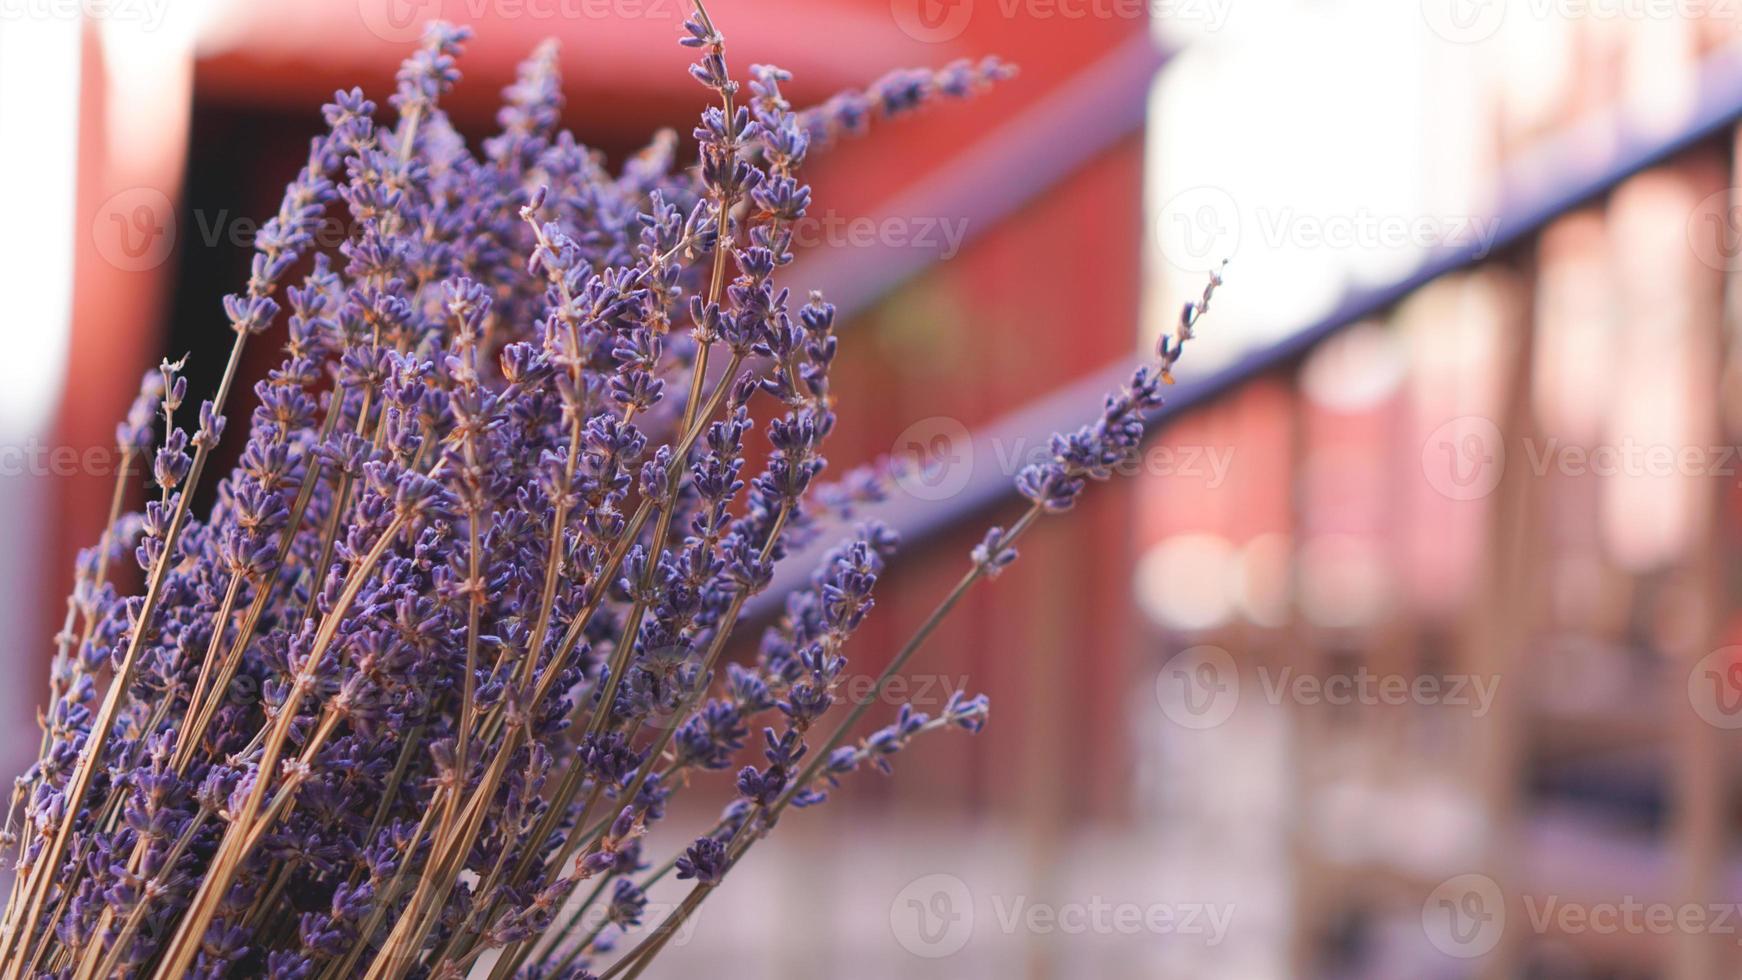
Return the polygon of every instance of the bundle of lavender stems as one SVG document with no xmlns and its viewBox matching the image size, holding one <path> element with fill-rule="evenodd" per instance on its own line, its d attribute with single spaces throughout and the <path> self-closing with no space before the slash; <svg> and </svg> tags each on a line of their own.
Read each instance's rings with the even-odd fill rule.
<svg viewBox="0 0 1742 980">
<path fill-rule="evenodd" d="M 180 363 L 151 372 L 117 437 L 122 460 L 107 532 L 83 555 L 56 648 L 38 761 L 16 783 L 4 842 L 14 870 L 0 942 L 5 977 L 635 978 L 788 810 L 821 804 L 843 776 L 888 761 L 924 732 L 982 727 L 988 703 L 958 692 L 935 717 L 906 705 L 865 735 L 859 723 L 963 593 L 1015 560 L 1015 544 L 1040 517 L 1070 509 L 1088 481 L 1106 479 L 1140 447 L 1146 421 L 1219 276 L 1095 420 L 1052 441 L 1052 458 L 1017 475 L 1028 509 L 1007 529 L 990 529 L 955 587 L 889 663 L 870 696 L 839 705 L 846 650 L 898 540 L 858 512 L 886 492 L 887 468 L 874 466 L 825 482 L 823 444 L 837 423 L 828 380 L 837 349 L 834 309 L 816 294 L 795 309 L 779 278 L 811 199 L 800 172 L 808 152 L 880 119 L 975 93 L 1010 73 L 995 60 L 900 72 L 801 112 L 784 99 L 782 70 L 755 65 L 746 90 L 730 76 L 723 38 L 698 2 L 681 42 L 699 52 L 691 73 L 714 97 L 694 132 L 700 160 L 680 168 L 669 131 L 614 172 L 557 124 L 563 104 L 553 46 L 539 48 L 506 91 L 499 132 L 474 156 L 441 109 L 467 32 L 438 24 L 398 72 L 390 125 L 359 89 L 337 93 L 280 210 L 259 232 L 247 287 L 224 301 L 234 340 L 215 395 L 191 408 Z M 201 519 L 190 506 L 226 429 L 224 412 L 246 345 L 283 322 L 285 358 L 259 385 L 239 458 Z M 739 620 L 790 551 L 839 538 L 750 654 L 722 658 Z M 711 828 L 661 861 L 643 847 L 676 790 L 695 791 L 716 783 L 729 802 Z M 689 890 L 662 918 L 650 915 L 646 889 L 671 876 Z M 314 248 L 316 228 L 343 207 L 349 236 L 331 255 Z M 122 513 L 139 476 L 151 481 L 142 514 Z M 117 591 L 128 557 L 141 569 L 138 595 Z"/>
</svg>

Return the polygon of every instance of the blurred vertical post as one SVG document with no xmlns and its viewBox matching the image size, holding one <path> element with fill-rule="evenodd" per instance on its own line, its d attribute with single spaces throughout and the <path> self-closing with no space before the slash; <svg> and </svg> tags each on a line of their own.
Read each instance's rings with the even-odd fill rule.
<svg viewBox="0 0 1742 980">
<path fill-rule="evenodd" d="M 31 581 L 38 609 L 52 609 L 58 626 L 60 603 L 70 587 L 76 550 L 94 545 L 101 533 L 115 481 L 114 430 L 137 390 L 140 375 L 158 356 L 179 241 L 177 206 L 184 169 L 191 104 L 194 40 L 206 2 L 142 1 L 108 8 L 82 25 L 83 61 L 76 90 L 77 164 L 66 172 L 77 176 L 76 206 L 69 212 L 72 290 L 65 361 L 40 372 L 66 379 L 49 400 L 52 445 L 74 465 L 58 469 L 39 483 L 52 488 L 43 522 L 45 543 L 30 552 L 37 564 Z M 10 631 L 12 636 L 41 638 L 26 648 L 31 659 L 26 693 L 32 705 L 41 699 L 50 628 Z M 112 565 L 123 586 L 132 562 Z M 214 310 L 211 330 L 224 330 L 221 314 Z"/>
<path fill-rule="evenodd" d="M 45 518 L 54 499 L 48 469 L 53 461 L 50 433 L 70 338 L 77 162 L 81 24 L 77 16 L 50 17 L 48 8 L 33 11 L 0 26 L 0 144 L 9 150 L 0 156 L 0 213 L 7 216 L 7 234 L 0 236 L 0 294 L 7 304 L 0 327 L 0 521 L 7 546 L 0 555 L 0 617 L 9 637 L 40 639 L 29 651 L 46 649 L 51 627 L 40 585 L 43 571 L 35 565 L 51 540 Z M 12 683 L 0 705 L 6 727 L 4 771 L 16 772 L 33 744 L 27 734 L 38 688 Z"/>
<path fill-rule="evenodd" d="M 1289 597 L 1284 662 L 1306 676 L 1326 676 L 1327 652 L 1303 618 L 1299 598 L 1303 591 L 1303 569 L 1299 554 L 1309 526 L 1304 469 L 1312 446 L 1304 420 L 1310 405 L 1302 393 L 1298 369 L 1290 374 L 1291 410 L 1287 413 L 1290 558 L 1286 565 Z M 1292 863 L 1289 953 L 1292 976 L 1311 977 L 1318 970 L 1324 941 L 1335 925 L 1333 920 L 1341 883 L 1322 857 L 1303 820 L 1297 822 L 1288 838 Z M 1295 711 L 1290 718 L 1289 813 L 1311 813 L 1325 784 L 1328 734 L 1326 713 Z"/>
<path fill-rule="evenodd" d="M 1731 541 L 1723 506 L 1731 488 L 1714 474 L 1692 480 L 1690 552 L 1678 605 L 1690 611 L 1686 630 L 1670 638 L 1668 700 L 1675 708 L 1669 734 L 1673 750 L 1671 829 L 1675 845 L 1676 899 L 1683 907 L 1707 909 L 1725 898 L 1721 878 L 1727 865 L 1725 820 L 1729 788 L 1725 733 L 1691 709 L 1681 683 L 1706 655 L 1726 644 L 1728 598 L 1724 584 L 1724 551 Z M 1702 267 L 1690 252 L 1682 253 L 1694 287 L 1689 296 L 1687 387 L 1690 414 L 1689 441 L 1696 445 L 1723 446 L 1735 437 L 1724 418 L 1722 393 L 1729 336 L 1737 327 L 1739 314 L 1734 271 L 1720 272 Z M 1674 980 L 1713 980 L 1721 975 L 1718 938 L 1702 930 L 1688 930 L 1678 935 L 1667 976 Z M 1742 185 L 1742 133 L 1734 134 L 1727 214 L 1742 206 L 1736 185 Z M 1723 223 L 1724 255 L 1734 258 L 1742 245 L 1731 222 Z M 1709 184 L 1695 184 L 1695 194 L 1705 194 Z"/>
<path fill-rule="evenodd" d="M 1540 481 L 1525 465 L 1504 466 L 1493 497 L 1477 601 L 1465 639 L 1464 668 L 1472 677 L 1500 678 L 1490 715 L 1472 729 L 1474 777 L 1485 818 L 1485 871 L 1507 897 L 1505 926 L 1495 949 L 1481 962 L 1481 977 L 1504 980 L 1521 976 L 1526 919 L 1522 903 L 1510 900 L 1530 886 L 1519 874 L 1521 797 L 1524 760 L 1522 729 L 1528 699 L 1524 656 L 1538 609 L 1543 523 L 1535 519 Z M 1517 282 L 1496 277 L 1495 285 L 1508 299 L 1497 307 L 1514 319 L 1499 331 L 1495 363 L 1502 380 L 1499 425 L 1503 447 L 1522 446 L 1535 437 L 1531 402 L 1531 382 L 1535 345 L 1537 277 L 1533 266 Z"/>
</svg>

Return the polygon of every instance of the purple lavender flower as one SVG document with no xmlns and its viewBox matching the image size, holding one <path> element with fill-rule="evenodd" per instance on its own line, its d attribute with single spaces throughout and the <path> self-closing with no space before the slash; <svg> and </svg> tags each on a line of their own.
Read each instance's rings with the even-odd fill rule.
<svg viewBox="0 0 1742 980">
<path fill-rule="evenodd" d="M 615 173 L 565 131 L 555 47 L 536 49 L 505 93 L 499 128 L 475 154 L 445 115 L 468 31 L 438 24 L 399 70 L 385 113 L 359 89 L 336 92 L 305 163 L 257 239 L 246 286 L 222 302 L 234 337 L 217 395 L 192 407 L 179 362 L 150 373 L 118 433 L 123 482 L 148 472 L 154 490 L 138 514 L 116 514 L 99 545 L 81 555 L 67 621 L 58 634 L 39 758 L 17 785 L 6 838 L 18 880 L 0 942 L 7 975 L 457 977 L 494 950 L 504 973 L 583 979 L 647 913 L 646 888 L 669 870 L 707 894 L 789 806 L 811 806 L 863 762 L 881 768 L 923 732 L 984 725 L 987 701 L 958 695 L 935 717 L 904 706 L 889 725 L 856 742 L 849 735 L 871 703 L 857 703 L 826 740 L 850 652 L 897 541 L 881 524 L 852 527 L 784 606 L 749 664 L 723 657 L 747 605 L 796 546 L 845 527 L 889 482 L 876 466 L 824 482 L 834 427 L 835 308 L 813 293 L 798 307 L 784 278 L 794 259 L 793 225 L 813 206 L 802 165 L 837 136 L 980 90 L 1011 73 L 995 60 L 894 74 L 801 112 L 783 96 L 784 70 L 754 65 L 747 90 L 735 79 L 723 37 L 698 2 L 681 41 L 698 53 L 690 72 L 713 102 L 698 118 L 696 166 L 679 167 L 675 136 L 663 133 Z M 1131 452 L 1208 291 L 1158 358 L 1085 429 L 1054 440 L 1051 458 L 1018 480 L 1036 510 L 974 551 L 975 579 L 1002 570 L 1035 513 L 1062 510 Z M 716 825 L 655 871 L 648 857 L 673 792 L 685 786 L 731 798 Z M 257 384 L 247 425 L 226 425 L 225 406 L 244 348 L 284 324 L 284 360 Z M 206 513 L 192 508 L 213 453 L 238 428 L 243 443 Z M 674 915 L 605 972 L 639 971 L 680 919 Z M 322 250 L 313 233 L 337 206 L 349 212 L 346 240 Z M 138 595 L 111 582 L 112 565 L 130 553 L 146 575 Z M 758 764 L 740 765 L 754 728 L 762 731 Z"/>
<path fill-rule="evenodd" d="M 676 862 L 677 879 L 694 879 L 701 883 L 708 884 L 716 883 L 723 877 L 726 863 L 726 849 L 724 843 L 713 837 L 704 837 L 696 840 Z"/>
</svg>

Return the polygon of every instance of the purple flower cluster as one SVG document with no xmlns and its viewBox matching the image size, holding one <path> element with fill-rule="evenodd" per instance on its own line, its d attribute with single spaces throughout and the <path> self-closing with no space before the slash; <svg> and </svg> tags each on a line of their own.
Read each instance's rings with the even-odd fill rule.
<svg viewBox="0 0 1742 980">
<path fill-rule="evenodd" d="M 715 99 L 697 125 L 698 163 L 680 170 L 668 135 L 613 173 L 557 124 L 563 108 L 554 47 L 539 47 L 507 90 L 498 133 L 473 154 L 442 111 L 467 32 L 438 25 L 398 72 L 391 124 L 360 90 L 337 93 L 278 214 L 262 228 L 247 287 L 224 301 L 235 343 L 218 393 L 189 413 L 179 363 L 151 372 L 117 437 L 125 461 L 108 532 L 84 555 L 57 647 L 39 760 L 17 783 L 5 843 L 17 855 L 0 948 L 7 976 L 459 977 L 493 953 L 492 976 L 633 976 L 788 806 L 811 806 L 863 762 L 888 771 L 890 757 L 926 730 L 982 727 L 987 701 L 958 694 L 936 719 L 905 706 L 886 728 L 849 743 L 864 702 L 825 739 L 815 729 L 836 705 L 849 641 L 868 615 L 896 535 L 854 515 L 881 487 L 865 471 L 825 484 L 823 446 L 836 423 L 828 376 L 837 351 L 834 309 L 815 294 L 797 306 L 779 280 L 811 198 L 800 169 L 813 147 L 940 98 L 963 98 L 1009 73 L 995 61 L 900 73 L 801 113 L 782 96 L 783 71 L 756 65 L 746 96 L 728 70 L 724 42 L 699 4 L 682 42 L 700 52 L 691 72 Z M 1015 539 L 1040 510 L 1061 510 L 1136 443 L 1159 376 L 1143 371 L 1094 425 L 1054 443 L 1055 461 L 1021 477 L 1031 515 L 978 548 L 967 583 L 1012 561 Z M 239 460 L 203 518 L 189 504 L 225 428 L 223 410 L 245 343 L 284 321 L 285 358 L 260 384 Z M 788 550 L 826 533 L 843 536 L 744 665 L 722 657 L 748 600 L 766 589 Z M 718 824 L 656 868 L 643 845 L 676 789 L 743 761 Z M 671 872 L 699 890 L 632 950 L 605 965 L 623 934 L 642 925 L 648 886 Z M 313 230 L 332 207 L 346 208 L 353 233 L 331 255 L 313 250 Z M 140 514 L 121 514 L 129 473 L 148 473 L 156 492 Z M 145 574 L 140 595 L 121 595 L 110 572 L 130 554 Z M 759 430 L 772 450 L 754 466 L 745 442 Z"/>
</svg>

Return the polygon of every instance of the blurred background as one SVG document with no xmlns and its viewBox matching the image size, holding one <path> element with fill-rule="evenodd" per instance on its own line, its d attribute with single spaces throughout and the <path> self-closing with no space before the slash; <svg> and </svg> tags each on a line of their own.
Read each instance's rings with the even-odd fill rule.
<svg viewBox="0 0 1742 980">
<path fill-rule="evenodd" d="M 948 105 L 812 157 L 813 221 L 789 286 L 822 289 L 844 310 L 837 468 L 894 452 L 932 462 L 883 511 L 912 541 L 852 653 L 865 683 L 962 570 L 987 522 L 1012 518 L 1010 479 L 1056 429 L 1084 421 L 1224 258 L 1229 282 L 1187 356 L 1163 423 L 1129 479 L 1095 489 L 1076 514 L 1041 525 L 1011 572 L 973 595 L 893 693 L 934 712 L 960 687 L 993 697 L 993 722 L 980 738 L 931 738 L 900 760 L 895 779 L 857 776 L 830 807 L 789 820 L 671 950 L 663 974 L 771 978 L 1730 978 L 1742 976 L 1742 807 L 1742 376 L 1738 372 L 1742 258 L 1742 4 L 1732 0 L 711 0 L 736 72 L 763 61 L 791 69 L 800 106 L 898 67 L 995 53 L 1022 66 L 1021 77 L 968 105 Z M 146 366 L 190 352 L 195 389 L 216 384 L 227 334 L 218 299 L 244 280 L 250 238 L 299 164 L 332 89 L 357 83 L 379 99 L 428 18 L 477 28 L 450 111 L 469 138 L 482 139 L 515 63 L 546 35 L 562 39 L 568 127 L 617 163 L 664 125 L 686 135 L 705 95 L 686 74 L 677 0 L 0 0 L 0 621 L 10 623 L 0 696 L 5 770 L 26 765 L 74 551 L 99 536 L 113 480 L 112 432 Z M 701 807 L 671 820 L 671 843 L 712 815 Z M 245 371 L 259 377 L 277 358 L 263 343 Z"/>
</svg>

